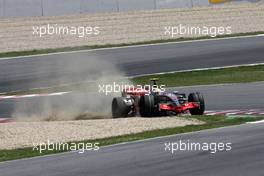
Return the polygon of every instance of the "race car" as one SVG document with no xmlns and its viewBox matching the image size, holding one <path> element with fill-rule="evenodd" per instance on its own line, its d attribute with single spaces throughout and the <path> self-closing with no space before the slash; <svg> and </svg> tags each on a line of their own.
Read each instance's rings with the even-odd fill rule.
<svg viewBox="0 0 264 176">
<path fill-rule="evenodd" d="M 186 94 L 175 91 L 170 92 L 164 91 L 160 91 L 157 87 L 157 79 L 150 79 L 150 85 L 149 89 L 137 88 L 129 88 L 122 91 L 122 96 L 113 98 L 112 103 L 112 114 L 113 118 L 128 117 L 138 116 L 145 117 L 169 116 L 183 114 L 188 112 L 192 115 L 203 115 L 205 110 L 205 104 L 204 99 L 202 94 L 198 92 L 190 93 L 187 99 Z"/>
</svg>

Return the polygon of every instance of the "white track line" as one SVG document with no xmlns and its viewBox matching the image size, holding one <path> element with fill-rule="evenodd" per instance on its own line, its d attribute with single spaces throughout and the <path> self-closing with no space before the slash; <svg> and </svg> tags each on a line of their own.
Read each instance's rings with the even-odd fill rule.
<svg viewBox="0 0 264 176">
<path fill-rule="evenodd" d="M 54 92 L 56 93 L 52 93 L 38 94 L 33 94 L 21 95 L 5 96 L 0 96 L 0 102 L 1 100 L 10 99 L 15 99 L 26 98 L 39 97 L 54 96 L 58 96 L 70 93 L 72 92 Z"/>
<path fill-rule="evenodd" d="M 232 115 L 247 115 L 262 116 L 264 115 L 264 108 L 263 110 L 259 109 L 248 109 L 246 110 L 226 110 L 206 111 L 205 114 L 206 115 L 210 116 L 217 115 L 234 116 Z"/>
<path fill-rule="evenodd" d="M 259 120 L 261 121 L 250 122 L 246 122 L 249 124 L 253 124 L 264 123 L 264 120 Z"/>
</svg>

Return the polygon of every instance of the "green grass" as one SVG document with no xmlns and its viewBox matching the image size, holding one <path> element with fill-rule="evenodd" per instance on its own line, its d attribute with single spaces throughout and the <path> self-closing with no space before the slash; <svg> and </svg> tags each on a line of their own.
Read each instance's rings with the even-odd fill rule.
<svg viewBox="0 0 264 176">
<path fill-rule="evenodd" d="M 161 43 L 174 42 L 186 41 L 195 40 L 209 39 L 220 38 L 234 37 L 241 36 L 255 35 L 264 34 L 264 31 L 258 31 L 256 32 L 241 33 L 226 35 L 221 35 L 213 38 L 209 36 L 205 36 L 192 38 L 181 38 L 162 40 L 156 40 L 140 42 L 130 43 L 115 44 L 97 45 L 92 45 L 73 47 L 69 47 L 50 49 L 33 50 L 27 51 L 16 51 L 12 52 L 0 53 L 0 58 L 7 57 L 23 56 L 30 55 L 44 54 L 61 52 L 74 51 L 86 50 L 90 49 L 107 48 L 117 47 L 130 46 L 136 45 L 151 44 Z"/>
<path fill-rule="evenodd" d="M 261 120 L 264 119 L 264 117 L 255 117 L 233 118 L 231 119 L 224 116 L 195 116 L 197 117 L 191 116 L 193 117 L 185 117 L 188 118 L 195 118 L 206 123 L 199 125 L 190 125 L 183 127 L 179 127 L 171 128 L 156 130 L 149 131 L 133 134 L 119 136 L 101 139 L 75 142 L 76 143 L 93 143 L 97 142 L 100 143 L 100 146 L 105 146 L 124 142 L 135 141 L 150 138 L 170 135 L 198 131 L 208 129 L 216 128 L 226 126 L 237 125 L 245 123 L 245 122 Z M 33 151 L 33 148 L 29 147 L 30 148 L 24 148 L 12 150 L 0 150 L 0 161 L 4 161 L 39 156 L 64 152 L 68 152 L 66 150 L 56 151 L 44 151 L 40 154 L 37 150 Z"/>
<path fill-rule="evenodd" d="M 260 81 L 264 81 L 264 65 L 260 65 L 256 66 L 244 66 L 232 68 L 216 69 L 212 70 L 198 71 L 183 72 L 179 73 L 174 73 L 158 75 L 154 75 L 139 77 L 132 78 L 133 82 L 137 84 L 145 84 L 149 83 L 149 79 L 155 77 L 155 78 L 159 78 L 159 84 L 163 84 L 169 87 L 181 86 L 202 85 L 216 84 L 225 83 L 247 83 Z"/>
</svg>

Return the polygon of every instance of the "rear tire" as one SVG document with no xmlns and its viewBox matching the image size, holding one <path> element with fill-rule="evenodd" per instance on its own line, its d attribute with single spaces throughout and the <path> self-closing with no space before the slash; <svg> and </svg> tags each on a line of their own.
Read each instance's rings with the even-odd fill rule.
<svg viewBox="0 0 264 176">
<path fill-rule="evenodd" d="M 188 99 L 189 103 L 190 102 L 198 103 L 199 105 L 199 107 L 198 108 L 194 108 L 190 109 L 189 110 L 192 116 L 193 115 L 203 115 L 205 110 L 205 104 L 204 99 L 201 93 L 197 92 L 195 93 L 193 93 L 189 94 Z"/>
<path fill-rule="evenodd" d="M 112 117 L 114 118 L 127 117 L 129 112 L 130 112 L 130 107 L 126 105 L 125 101 L 124 103 L 124 98 L 120 97 L 116 97 L 118 98 L 114 98 L 112 102 Z"/>
<path fill-rule="evenodd" d="M 151 117 L 155 115 L 154 97 L 153 95 L 145 95 L 141 97 L 139 103 L 140 111 L 140 115 L 143 117 Z"/>
</svg>

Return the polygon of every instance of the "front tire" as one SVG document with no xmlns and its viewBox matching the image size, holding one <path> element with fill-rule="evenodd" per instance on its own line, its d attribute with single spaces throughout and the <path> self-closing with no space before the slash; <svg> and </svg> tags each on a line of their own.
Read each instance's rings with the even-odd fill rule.
<svg viewBox="0 0 264 176">
<path fill-rule="evenodd" d="M 205 104 L 204 99 L 202 94 L 198 92 L 194 93 L 189 94 L 188 99 L 189 103 L 190 102 L 198 103 L 199 105 L 199 107 L 190 109 L 189 110 L 192 116 L 193 115 L 203 115 L 205 110 Z"/>
</svg>

